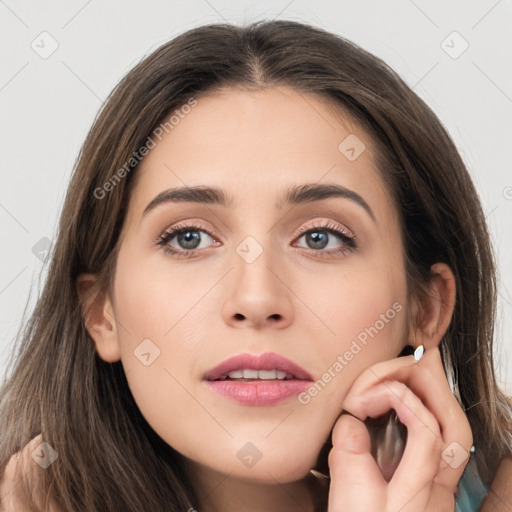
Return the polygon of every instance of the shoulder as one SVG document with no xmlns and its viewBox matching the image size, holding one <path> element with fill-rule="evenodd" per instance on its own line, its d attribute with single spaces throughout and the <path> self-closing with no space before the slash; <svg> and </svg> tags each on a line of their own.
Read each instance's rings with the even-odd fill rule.
<svg viewBox="0 0 512 512">
<path fill-rule="evenodd" d="M 36 502 L 42 504 L 44 495 L 40 487 L 40 478 L 44 469 L 32 458 L 32 452 L 43 442 L 41 433 L 35 437 L 26 445 L 20 451 L 13 454 L 4 466 L 3 470 L 0 474 L 0 512 L 28 512 L 31 510 L 29 496 L 26 494 L 22 480 L 26 479 Z M 51 507 L 50 512 L 60 512 L 59 508 Z"/>
<path fill-rule="evenodd" d="M 482 505 L 481 512 L 509 512 L 512 508 L 512 455 L 509 455 L 502 458 L 491 483 L 489 492 Z"/>
</svg>

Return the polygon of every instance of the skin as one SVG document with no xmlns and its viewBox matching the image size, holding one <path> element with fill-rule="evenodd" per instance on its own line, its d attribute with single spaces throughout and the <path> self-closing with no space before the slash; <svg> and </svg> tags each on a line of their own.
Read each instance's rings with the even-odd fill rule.
<svg viewBox="0 0 512 512">
<path fill-rule="evenodd" d="M 107 362 L 121 360 L 138 407 L 156 432 L 185 457 L 200 494 L 202 511 L 296 511 L 299 502 L 305 510 L 313 510 L 307 476 L 332 430 L 334 447 L 328 457 L 331 474 L 328 511 L 385 510 L 453 510 L 453 494 L 466 463 L 453 470 L 441 458 L 441 450 L 454 440 L 466 451 L 473 444 L 470 425 L 451 392 L 442 367 L 438 345 L 449 324 L 455 298 L 454 274 L 442 262 L 432 267 L 431 294 L 417 326 L 407 323 L 419 310 L 419 302 L 408 299 L 397 210 L 373 163 L 374 148 L 370 136 L 347 117 L 340 119 L 322 98 L 302 95 L 284 86 L 256 92 L 228 89 L 199 99 L 197 106 L 152 149 L 139 166 L 122 232 L 112 297 L 104 293 L 86 315 L 86 324 L 100 356 Z M 372 326 L 396 301 L 403 307 L 307 405 L 294 398 L 269 407 L 244 406 L 215 395 L 202 380 L 203 373 L 236 353 L 278 352 L 308 370 L 317 381 L 366 327 Z M 369 451 L 369 436 L 362 420 L 385 412 L 394 407 L 410 432 L 406 452 L 391 482 L 387 485 Z M 338 197 L 276 209 L 274 203 L 291 184 L 334 183 L 359 193 L 372 208 L 376 221 L 355 201 Z M 231 207 L 180 202 L 161 205 L 143 216 L 145 206 L 164 189 L 183 186 L 208 185 L 220 187 L 236 201 Z M 196 255 L 180 258 L 166 253 L 155 243 L 159 236 L 180 221 L 200 221 L 206 229 L 189 228 L 202 237 Z M 331 254 L 345 242 L 332 233 L 327 248 L 316 248 L 298 228 L 327 233 L 317 225 L 328 223 L 350 230 L 356 237 L 358 250 Z M 352 162 L 337 147 L 349 134 L 355 134 L 367 148 Z M 161 353 L 148 367 L 134 356 L 135 348 L 148 337 Z M 250 235 L 264 251 L 253 263 L 247 263 L 235 250 Z M 236 454 L 249 441 L 263 454 L 253 467 L 245 467 Z M 404 345 L 425 345 L 425 356 L 417 363 L 412 356 L 396 358 Z M 95 282 L 96 276 L 83 273 L 77 282 L 82 293 Z M 175 238 L 168 243 L 180 252 L 187 248 Z"/>
</svg>

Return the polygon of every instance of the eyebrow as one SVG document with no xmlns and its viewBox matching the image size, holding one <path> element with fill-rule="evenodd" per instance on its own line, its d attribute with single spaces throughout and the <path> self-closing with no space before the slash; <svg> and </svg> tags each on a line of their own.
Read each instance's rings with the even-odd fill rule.
<svg viewBox="0 0 512 512">
<path fill-rule="evenodd" d="M 277 209 L 281 209 L 287 205 L 294 205 L 327 199 L 337 197 L 348 199 L 362 207 L 375 223 L 376 219 L 373 211 L 366 201 L 358 194 L 352 190 L 336 184 L 327 184 L 309 183 L 311 184 L 296 185 L 290 186 L 286 191 L 283 197 L 274 204 Z M 224 207 L 232 207 L 235 203 L 234 198 L 225 194 L 223 189 L 216 187 L 199 185 L 201 186 L 177 187 L 165 190 L 158 194 L 144 209 L 143 216 L 161 204 L 170 203 L 189 202 L 212 205 L 218 205 Z"/>
</svg>

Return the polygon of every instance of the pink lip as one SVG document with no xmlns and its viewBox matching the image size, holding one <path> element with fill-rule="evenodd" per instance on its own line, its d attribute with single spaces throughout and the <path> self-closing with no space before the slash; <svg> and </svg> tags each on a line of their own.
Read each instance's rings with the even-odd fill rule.
<svg viewBox="0 0 512 512">
<path fill-rule="evenodd" d="M 259 356 L 248 354 L 242 354 L 230 358 L 206 373 L 203 378 L 206 384 L 215 392 L 229 399 L 245 405 L 256 406 L 269 406 L 283 401 L 306 390 L 313 380 L 312 376 L 305 370 L 291 361 L 275 353 L 266 353 Z M 230 372 L 240 369 L 274 370 L 280 370 L 293 375 L 295 379 L 279 380 L 249 380 L 245 381 L 227 380 L 215 380 Z"/>
</svg>

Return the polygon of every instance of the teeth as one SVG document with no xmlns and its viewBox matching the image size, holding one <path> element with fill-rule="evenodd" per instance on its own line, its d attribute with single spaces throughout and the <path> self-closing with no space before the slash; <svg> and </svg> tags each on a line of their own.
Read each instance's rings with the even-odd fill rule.
<svg viewBox="0 0 512 512">
<path fill-rule="evenodd" d="M 283 371 L 277 370 L 266 370 L 244 369 L 233 371 L 228 373 L 228 374 L 221 377 L 220 380 L 224 380 L 229 377 L 231 379 L 248 379 L 277 380 L 294 379 L 293 375 L 287 373 Z"/>
<path fill-rule="evenodd" d="M 276 370 L 260 370 L 257 372 L 258 378 L 263 379 L 275 379 L 277 378 L 276 374 Z M 245 376 L 245 372 L 244 370 L 244 374 Z"/>
</svg>

